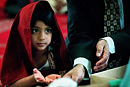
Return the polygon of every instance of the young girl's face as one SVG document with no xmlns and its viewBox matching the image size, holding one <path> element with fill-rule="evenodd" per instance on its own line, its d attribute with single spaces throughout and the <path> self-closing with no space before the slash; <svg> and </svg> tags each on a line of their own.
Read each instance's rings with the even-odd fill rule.
<svg viewBox="0 0 130 87">
<path fill-rule="evenodd" d="M 35 25 L 32 29 L 32 44 L 33 48 L 40 51 L 41 50 L 45 50 L 50 43 L 51 43 L 52 37 L 52 28 L 48 26 L 43 22 L 41 21 L 37 21 Z"/>
</svg>

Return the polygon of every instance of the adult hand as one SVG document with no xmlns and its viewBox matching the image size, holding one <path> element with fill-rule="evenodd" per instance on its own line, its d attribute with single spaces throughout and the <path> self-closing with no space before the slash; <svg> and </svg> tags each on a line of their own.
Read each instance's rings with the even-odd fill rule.
<svg viewBox="0 0 130 87">
<path fill-rule="evenodd" d="M 45 79 L 47 84 L 49 84 L 55 80 L 62 77 L 60 76 L 62 75 L 55 74 L 51 74 L 45 77 Z"/>
<path fill-rule="evenodd" d="M 106 67 L 108 64 L 109 57 L 110 55 L 108 43 L 107 44 L 106 40 L 101 40 L 97 43 L 96 48 L 97 48 L 96 55 L 98 57 L 99 57 L 100 60 L 98 61 L 94 67 L 94 70 L 97 71 L 103 70 L 105 67 L 106 69 Z"/>
<path fill-rule="evenodd" d="M 79 64 L 77 65 L 71 70 L 62 77 L 66 77 L 70 78 L 76 82 L 79 83 L 82 81 L 85 75 L 85 70 L 83 65 Z"/>
<path fill-rule="evenodd" d="M 40 71 L 35 68 L 33 69 L 34 75 L 34 77 L 37 83 L 44 83 L 45 82 L 45 78 L 43 76 Z"/>
</svg>

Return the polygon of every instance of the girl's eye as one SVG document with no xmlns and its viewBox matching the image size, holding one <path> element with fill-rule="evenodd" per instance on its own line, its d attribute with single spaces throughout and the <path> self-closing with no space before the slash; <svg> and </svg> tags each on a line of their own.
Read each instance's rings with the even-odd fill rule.
<svg viewBox="0 0 130 87">
<path fill-rule="evenodd" d="M 52 29 L 46 29 L 46 33 L 52 33 Z"/>
<path fill-rule="evenodd" d="M 38 29 L 32 29 L 32 33 L 34 33 L 38 32 Z"/>
</svg>

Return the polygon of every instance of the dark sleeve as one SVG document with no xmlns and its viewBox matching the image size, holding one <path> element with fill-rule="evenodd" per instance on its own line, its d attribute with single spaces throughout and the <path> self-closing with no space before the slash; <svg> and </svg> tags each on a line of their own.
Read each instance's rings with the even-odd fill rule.
<svg viewBox="0 0 130 87">
<path fill-rule="evenodd" d="M 130 10 L 127 8 L 130 8 L 130 4 L 129 6 L 130 1 L 128 0 L 124 0 L 123 3 L 124 8 L 123 6 L 124 12 L 124 29 L 117 33 L 111 36 L 114 41 L 115 45 L 115 50 L 118 55 L 129 56 L 130 56 Z"/>
<path fill-rule="evenodd" d="M 130 27 L 128 27 L 124 26 L 126 27 L 121 31 L 115 34 L 114 34 L 111 36 L 114 41 L 115 46 L 115 50 L 116 54 L 117 54 L 121 56 L 130 56 Z M 129 23 L 130 23 L 130 22 L 129 21 Z"/>
<path fill-rule="evenodd" d="M 86 3 L 85 5 L 81 2 L 84 0 L 67 0 L 68 11 L 67 26 L 68 36 L 69 42 L 68 47 L 69 53 L 72 59 L 74 59 L 78 57 L 83 57 L 89 59 L 90 59 L 90 58 L 93 54 L 97 54 L 95 52 L 95 40 L 96 42 L 94 35 L 93 37 L 94 31 L 93 32 L 92 28 L 93 25 L 92 20 L 94 20 L 89 9 L 89 7 Z"/>
</svg>

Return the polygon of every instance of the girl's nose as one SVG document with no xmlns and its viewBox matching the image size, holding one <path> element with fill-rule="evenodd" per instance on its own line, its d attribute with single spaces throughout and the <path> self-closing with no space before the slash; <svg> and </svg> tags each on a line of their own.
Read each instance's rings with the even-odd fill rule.
<svg viewBox="0 0 130 87">
<path fill-rule="evenodd" d="M 39 36 L 40 41 L 41 40 L 44 40 L 46 38 L 46 34 L 43 32 L 41 32 Z"/>
</svg>

